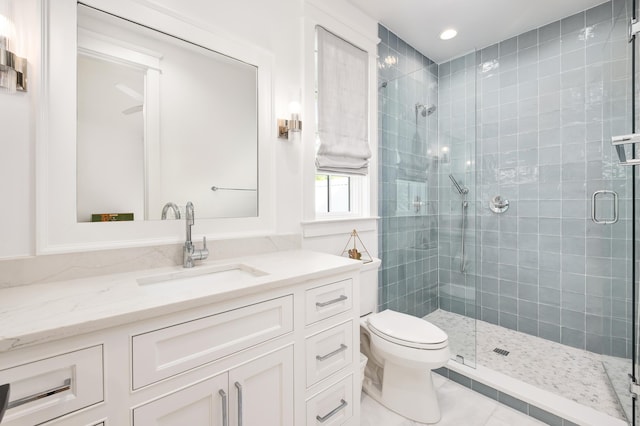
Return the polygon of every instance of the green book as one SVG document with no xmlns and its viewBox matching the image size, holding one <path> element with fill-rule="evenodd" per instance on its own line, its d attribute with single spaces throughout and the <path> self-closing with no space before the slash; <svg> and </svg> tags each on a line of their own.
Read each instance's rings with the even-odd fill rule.
<svg viewBox="0 0 640 426">
<path fill-rule="evenodd" d="M 105 213 L 103 214 L 92 214 L 92 222 L 102 222 L 123 221 L 134 221 L 134 213 Z"/>
</svg>

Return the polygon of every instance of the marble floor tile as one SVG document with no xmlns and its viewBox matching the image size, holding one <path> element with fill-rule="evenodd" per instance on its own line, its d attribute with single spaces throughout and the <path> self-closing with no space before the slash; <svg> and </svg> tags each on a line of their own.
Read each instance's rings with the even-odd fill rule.
<svg viewBox="0 0 640 426">
<path fill-rule="evenodd" d="M 389 410 L 367 395 L 363 392 L 361 403 L 361 426 L 413 426 L 415 423 Z"/>
<path fill-rule="evenodd" d="M 493 412 L 499 406 L 497 402 L 481 395 L 480 394 L 454 382 L 449 381 L 438 389 L 438 396 L 442 416 L 438 426 L 483 426 L 487 423 Z"/>
<path fill-rule="evenodd" d="M 526 416 L 520 412 L 500 404 L 498 405 L 485 425 L 486 426 L 537 426 L 544 425 L 546 424 L 530 416 Z"/>
<path fill-rule="evenodd" d="M 436 426 L 536 426 L 545 424 L 535 419 L 479 394 L 459 384 L 434 374 L 434 380 L 440 405 L 442 417 Z M 364 393 L 361 400 L 361 426 L 424 426 L 425 424 L 412 421 L 401 416 L 389 410 Z"/>
</svg>

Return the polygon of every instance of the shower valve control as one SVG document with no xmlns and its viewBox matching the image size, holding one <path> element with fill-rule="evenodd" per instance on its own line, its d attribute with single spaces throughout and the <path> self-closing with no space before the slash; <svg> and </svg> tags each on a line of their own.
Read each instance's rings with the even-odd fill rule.
<svg viewBox="0 0 640 426">
<path fill-rule="evenodd" d="M 489 207 L 491 211 L 498 214 L 503 213 L 507 211 L 509 207 L 509 200 L 506 199 L 499 195 L 493 196 L 489 203 Z"/>
</svg>

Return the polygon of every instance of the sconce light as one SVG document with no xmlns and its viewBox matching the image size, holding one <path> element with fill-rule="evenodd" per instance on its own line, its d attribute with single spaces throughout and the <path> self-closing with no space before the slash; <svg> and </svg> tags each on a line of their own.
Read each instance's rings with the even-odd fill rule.
<svg viewBox="0 0 640 426">
<path fill-rule="evenodd" d="M 27 60 L 16 55 L 9 50 L 9 43 L 10 35 L 13 24 L 4 16 L 0 14 L 0 88 L 4 89 L 10 93 L 15 93 L 16 90 L 23 91 L 27 91 Z"/>
<path fill-rule="evenodd" d="M 302 122 L 299 117 L 301 107 L 298 102 L 291 102 L 289 105 L 289 109 L 291 113 L 291 119 L 288 120 L 284 119 L 278 119 L 278 138 L 288 138 L 290 132 L 298 132 L 302 130 Z"/>
</svg>

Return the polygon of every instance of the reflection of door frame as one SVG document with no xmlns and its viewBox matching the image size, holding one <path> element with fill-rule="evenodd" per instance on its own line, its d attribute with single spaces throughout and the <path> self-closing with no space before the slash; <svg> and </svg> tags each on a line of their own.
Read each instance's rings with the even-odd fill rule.
<svg viewBox="0 0 640 426">
<path fill-rule="evenodd" d="M 160 190 L 153 188 L 160 188 L 160 116 L 160 82 L 162 54 L 143 47 L 82 28 L 78 28 L 78 54 L 83 55 L 132 67 L 143 71 L 145 75 L 144 82 L 143 115 L 144 129 L 143 128 L 144 142 L 144 220 L 160 219 L 160 211 L 151 214 L 151 206 L 162 206 Z"/>
</svg>

